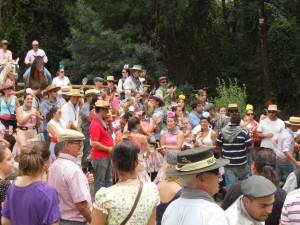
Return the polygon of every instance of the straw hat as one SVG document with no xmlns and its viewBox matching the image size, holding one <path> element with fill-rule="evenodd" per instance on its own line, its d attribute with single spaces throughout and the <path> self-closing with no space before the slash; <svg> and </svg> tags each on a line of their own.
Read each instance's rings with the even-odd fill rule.
<svg viewBox="0 0 300 225">
<path fill-rule="evenodd" d="M 233 104 L 229 104 L 228 107 L 229 108 L 238 108 L 238 105 L 235 103 L 231 103 Z"/>
<path fill-rule="evenodd" d="M 131 70 L 135 70 L 142 71 L 142 66 L 138 65 L 134 65 L 132 68 L 128 68 Z"/>
<path fill-rule="evenodd" d="M 93 89 L 88 89 L 90 90 L 86 90 L 85 93 L 85 97 L 92 95 L 95 95 L 95 90 Z"/>
<path fill-rule="evenodd" d="M 95 104 L 96 107 L 105 108 L 111 107 L 110 106 L 108 101 L 101 100 L 97 100 Z"/>
<path fill-rule="evenodd" d="M 32 40 L 32 45 L 38 45 L 40 43 L 36 40 L 34 40 L 33 42 Z"/>
<path fill-rule="evenodd" d="M 7 40 L 2 40 L 1 43 L 2 45 L 6 45 L 4 44 L 8 45 L 9 44 Z"/>
<path fill-rule="evenodd" d="M 291 125 L 300 126 L 300 117 L 291 117 L 290 116 L 289 121 L 285 121 L 286 124 Z"/>
<path fill-rule="evenodd" d="M 58 94 L 64 94 L 68 95 L 71 90 L 71 86 L 62 86 L 60 90 L 59 92 L 58 90 Z"/>
<path fill-rule="evenodd" d="M 48 85 L 45 90 L 45 92 L 54 91 L 54 90 L 58 91 L 62 88 L 61 87 L 57 87 L 53 84 L 49 85 Z"/>
<path fill-rule="evenodd" d="M 165 105 L 165 101 L 164 103 L 162 96 L 156 94 L 154 95 L 150 95 L 149 97 L 150 99 L 154 99 L 158 101 L 160 103 L 160 107 L 164 106 Z"/>
<path fill-rule="evenodd" d="M 70 92 L 66 93 L 66 95 L 73 97 L 83 97 L 83 96 L 80 91 L 79 89 L 71 89 Z"/>
<path fill-rule="evenodd" d="M 268 111 L 278 111 L 277 105 L 273 104 L 274 105 L 269 105 L 268 107 Z"/>
<path fill-rule="evenodd" d="M 116 79 L 115 81 L 114 76 L 110 75 L 111 76 L 107 76 L 106 81 L 111 81 L 116 82 Z"/>
</svg>

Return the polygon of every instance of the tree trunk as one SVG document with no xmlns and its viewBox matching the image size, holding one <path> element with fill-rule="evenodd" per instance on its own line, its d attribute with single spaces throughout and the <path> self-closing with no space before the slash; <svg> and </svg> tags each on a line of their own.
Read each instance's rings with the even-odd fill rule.
<svg viewBox="0 0 300 225">
<path fill-rule="evenodd" d="M 269 100 L 273 98 L 274 94 L 271 87 L 270 80 L 269 70 L 268 59 L 267 45 L 266 34 L 266 19 L 264 9 L 264 0 L 258 0 L 259 2 L 259 8 L 258 12 L 259 16 L 259 24 L 258 26 L 260 34 L 261 55 L 262 59 L 263 79 L 264 88 L 265 92 L 265 100 Z"/>
</svg>

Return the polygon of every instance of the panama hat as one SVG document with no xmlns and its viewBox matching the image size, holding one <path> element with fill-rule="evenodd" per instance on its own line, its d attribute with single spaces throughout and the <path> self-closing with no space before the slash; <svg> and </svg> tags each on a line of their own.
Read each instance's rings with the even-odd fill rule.
<svg viewBox="0 0 300 225">
<path fill-rule="evenodd" d="M 288 121 L 285 121 L 285 123 L 291 125 L 300 126 L 300 117 L 290 117 Z"/>
<path fill-rule="evenodd" d="M 34 40 L 33 42 L 32 40 L 32 45 L 38 45 L 40 43 L 36 40 Z"/>
<path fill-rule="evenodd" d="M 62 88 L 61 87 L 57 87 L 53 84 L 49 85 L 48 85 L 45 90 L 45 92 L 53 91 L 56 90 L 54 91 L 58 91 Z"/>
<path fill-rule="evenodd" d="M 165 101 L 164 103 L 162 96 L 156 94 L 154 95 L 150 95 L 149 99 L 150 97 L 150 99 L 154 99 L 158 101 L 160 103 L 160 107 L 164 106 L 165 105 Z"/>
<path fill-rule="evenodd" d="M 206 172 L 217 169 L 226 165 L 229 163 L 229 159 L 216 159 L 213 154 L 210 148 L 208 147 L 198 147 L 200 148 L 196 148 L 183 151 L 178 153 L 177 156 L 177 163 L 175 168 L 166 171 L 166 175 L 173 176 L 180 176 L 194 174 L 198 174 Z"/>
<path fill-rule="evenodd" d="M 101 100 L 97 100 L 95 104 L 96 107 L 105 108 L 111 107 L 110 106 L 108 101 Z"/>
<path fill-rule="evenodd" d="M 142 66 L 138 65 L 134 65 L 132 68 L 128 68 L 131 70 L 135 70 L 142 71 Z"/>
<path fill-rule="evenodd" d="M 228 104 L 228 108 L 238 108 L 238 105 L 235 103 L 230 103 L 232 104 Z"/>
<path fill-rule="evenodd" d="M 70 92 L 66 93 L 66 95 L 73 97 L 83 97 L 83 96 L 80 91 L 79 89 L 71 89 Z"/>
<path fill-rule="evenodd" d="M 278 111 L 277 105 L 273 104 L 271 105 L 269 105 L 267 110 L 270 111 Z"/>
<path fill-rule="evenodd" d="M 71 90 L 71 86 L 62 86 L 60 90 L 59 92 L 58 90 L 58 94 L 67 94 L 68 95 Z"/>
<path fill-rule="evenodd" d="M 95 90 L 93 89 L 88 89 L 90 90 L 86 90 L 85 93 L 85 97 L 92 95 L 95 95 Z"/>
<path fill-rule="evenodd" d="M 114 76 L 110 75 L 111 76 L 107 76 L 106 81 L 111 81 L 116 82 L 116 79 L 115 81 Z"/>
</svg>

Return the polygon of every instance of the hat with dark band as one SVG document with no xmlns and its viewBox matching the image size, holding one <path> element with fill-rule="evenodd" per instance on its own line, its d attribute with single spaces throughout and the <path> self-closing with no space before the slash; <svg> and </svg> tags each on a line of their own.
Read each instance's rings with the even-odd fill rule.
<svg viewBox="0 0 300 225">
<path fill-rule="evenodd" d="M 169 175 L 180 176 L 194 174 L 198 174 L 206 172 L 220 168 L 229 163 L 229 159 L 216 159 L 213 154 L 209 147 L 200 147 L 198 148 L 191 149 L 184 151 L 183 151 L 177 154 L 177 164 L 175 169 L 171 169 L 166 171 L 166 174 Z"/>
<path fill-rule="evenodd" d="M 99 81 L 100 82 L 104 82 L 105 80 L 103 78 L 99 77 L 95 77 L 93 80 L 94 82 Z"/>
</svg>

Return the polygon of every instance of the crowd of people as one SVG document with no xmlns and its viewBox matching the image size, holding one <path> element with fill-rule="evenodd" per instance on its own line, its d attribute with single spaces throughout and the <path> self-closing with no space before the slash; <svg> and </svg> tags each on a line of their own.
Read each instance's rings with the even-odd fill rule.
<svg viewBox="0 0 300 225">
<path fill-rule="evenodd" d="M 139 65 L 123 65 L 122 78 L 118 81 L 112 76 L 94 78 L 94 88 L 86 90 L 74 89 L 69 79 L 65 74 L 64 66 L 60 65 L 56 76 L 44 91 L 38 83 L 24 91 L 22 102 L 17 99 L 14 82 L 6 82 L 2 85 L 0 103 L 0 192 L 2 224 L 107 224 L 265 224 L 296 224 L 300 222 L 299 204 L 300 170 L 298 138 L 300 134 L 300 118 L 291 116 L 288 121 L 282 121 L 276 104 L 269 103 L 260 117 L 256 116 L 252 105 L 246 105 L 246 115 L 240 115 L 238 104 L 234 103 L 216 108 L 214 104 L 208 101 L 206 90 L 200 89 L 191 102 L 191 109 L 188 113 L 184 94 L 176 95 L 176 86 L 169 87 L 169 77 L 160 77 L 158 81 L 159 89 L 150 91 L 145 70 Z M 30 64 L 33 56 L 39 54 L 47 61 L 47 57 L 44 51 L 38 48 L 38 41 L 33 41 L 33 48 L 24 61 Z M 225 197 L 220 207 L 215 201 L 218 193 L 223 193 Z M 18 169 L 18 176 L 8 181 L 9 174 Z M 7 45 L 4 39 L 1 45 Z M 89 189 L 93 184 L 93 192 Z"/>
</svg>

